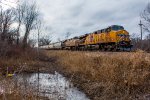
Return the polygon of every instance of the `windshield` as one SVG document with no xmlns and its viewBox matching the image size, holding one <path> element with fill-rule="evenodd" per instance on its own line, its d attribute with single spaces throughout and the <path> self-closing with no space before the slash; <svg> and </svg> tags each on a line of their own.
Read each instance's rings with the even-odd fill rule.
<svg viewBox="0 0 150 100">
<path fill-rule="evenodd" d="M 123 34 L 118 34 L 118 36 L 123 37 L 129 37 L 129 35 Z"/>
<path fill-rule="evenodd" d="M 113 31 L 114 30 L 116 31 L 120 30 L 124 30 L 124 27 L 115 25 L 111 27 Z"/>
</svg>

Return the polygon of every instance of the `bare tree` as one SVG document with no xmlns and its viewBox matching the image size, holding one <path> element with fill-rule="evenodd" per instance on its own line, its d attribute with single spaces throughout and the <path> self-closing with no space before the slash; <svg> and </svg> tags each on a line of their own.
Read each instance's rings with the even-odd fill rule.
<svg viewBox="0 0 150 100">
<path fill-rule="evenodd" d="M 144 39 L 144 40 L 138 43 L 139 44 L 140 43 L 141 47 L 141 49 L 145 50 L 150 51 L 150 41 L 149 37 L 150 29 L 150 3 L 148 3 L 144 11 L 142 12 L 141 17 L 143 21 L 144 22 L 140 25 L 142 25 L 144 30 L 146 31 L 144 32 L 148 34 L 146 36 L 148 37 Z"/>
<path fill-rule="evenodd" d="M 39 15 L 39 11 L 38 10 L 35 2 L 31 4 L 30 4 L 26 2 L 22 4 L 21 9 L 24 9 L 20 11 L 24 11 L 22 15 L 22 21 L 25 27 L 25 34 L 23 40 L 23 47 L 25 48 L 27 45 L 27 40 L 31 30 L 35 29 L 37 24 L 36 21 L 37 20 Z"/>
<path fill-rule="evenodd" d="M 2 29 L 3 17 L 2 8 L 1 6 L 0 13 L 0 35 L 2 33 Z"/>
<path fill-rule="evenodd" d="M 12 34 L 15 34 L 12 32 L 16 32 L 15 31 L 11 29 L 11 25 L 13 24 L 15 17 L 14 10 L 10 9 L 9 9 L 5 11 L 2 11 L 1 9 L 1 21 L 0 19 L 1 23 L 0 22 L 1 26 L 0 24 L 1 32 L 0 30 L 1 34 L 0 32 L 0 38 L 2 41 L 9 40 Z"/>
<path fill-rule="evenodd" d="M 68 39 L 71 35 L 73 33 L 67 32 L 65 35 L 65 39 Z"/>
<path fill-rule="evenodd" d="M 39 39 L 39 46 L 48 45 L 51 43 L 52 39 L 52 37 L 50 36 L 45 36 Z"/>
<path fill-rule="evenodd" d="M 36 22 L 37 22 L 36 29 L 38 33 L 38 46 L 49 45 L 51 42 L 52 41 L 52 37 L 50 35 L 44 35 L 43 33 L 45 33 L 46 28 L 45 28 L 44 24 L 42 23 L 42 18 L 39 19 L 38 18 Z M 41 31 L 44 29 L 44 32 Z M 44 35 L 44 36 L 43 36 Z M 42 36 L 42 37 L 41 37 Z"/>
<path fill-rule="evenodd" d="M 146 38 L 148 40 L 150 40 L 150 34 L 148 34 Z"/>
<path fill-rule="evenodd" d="M 16 20 L 18 24 L 17 31 L 17 40 L 16 41 L 18 46 L 19 42 L 20 30 L 22 22 L 23 22 L 23 17 L 25 9 L 25 6 L 21 5 L 18 5 L 17 9 L 16 10 Z"/>
<path fill-rule="evenodd" d="M 15 16 L 14 9 L 2 10 L 2 9 L 1 7 L 0 16 L 0 56 L 6 56 L 6 55 L 10 49 L 10 47 L 13 43 L 16 37 L 15 38 L 16 34 L 16 30 L 11 28 L 11 26 L 14 22 Z"/>
<path fill-rule="evenodd" d="M 148 4 L 144 11 L 142 12 L 141 17 L 143 20 L 143 27 L 145 31 L 150 32 L 150 3 L 148 3 Z"/>
<path fill-rule="evenodd" d="M 36 40 L 32 39 L 31 38 L 28 42 L 31 47 L 35 47 L 35 46 L 37 42 Z"/>
<path fill-rule="evenodd" d="M 63 41 L 59 38 L 57 38 L 57 41 L 59 42 Z"/>
<path fill-rule="evenodd" d="M 40 19 L 37 19 L 36 22 L 37 23 L 36 27 L 38 35 L 38 41 L 37 39 L 38 43 L 38 48 L 40 46 L 40 42 L 39 44 L 40 40 L 40 35 L 42 32 L 41 33 L 42 27 L 42 23 Z"/>
</svg>

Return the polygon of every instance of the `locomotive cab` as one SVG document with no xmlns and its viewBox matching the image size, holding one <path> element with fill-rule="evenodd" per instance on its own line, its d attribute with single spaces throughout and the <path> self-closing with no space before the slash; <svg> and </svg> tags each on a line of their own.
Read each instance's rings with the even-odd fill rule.
<svg viewBox="0 0 150 100">
<path fill-rule="evenodd" d="M 111 27 L 112 34 L 113 32 L 115 36 L 115 42 L 118 48 L 131 48 L 131 42 L 129 34 L 124 28 L 123 26 L 114 25 L 112 26 Z"/>
<path fill-rule="evenodd" d="M 115 31 L 124 30 L 124 27 L 122 26 L 116 25 L 112 25 L 111 28 L 112 31 Z"/>
</svg>

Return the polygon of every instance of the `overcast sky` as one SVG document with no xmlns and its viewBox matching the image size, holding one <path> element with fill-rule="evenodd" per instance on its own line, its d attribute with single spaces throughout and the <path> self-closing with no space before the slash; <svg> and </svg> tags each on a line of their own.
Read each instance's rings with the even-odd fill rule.
<svg viewBox="0 0 150 100">
<path fill-rule="evenodd" d="M 58 38 L 64 38 L 65 33 L 70 32 L 72 33 L 72 37 L 95 31 L 106 27 L 112 25 L 120 25 L 124 26 L 127 31 L 129 31 L 130 34 L 135 33 L 139 33 L 139 26 L 138 26 L 140 18 L 140 14 L 145 8 L 149 0 L 36 0 L 44 19 L 44 22 L 46 25 L 50 34 L 51 32 L 55 41 Z M 33 0 L 27 0 L 30 2 Z M 8 1 L 12 1 L 14 0 L 10 0 Z"/>
<path fill-rule="evenodd" d="M 139 15 L 145 8 L 148 2 L 148 0 L 38 0 L 38 4 L 40 7 L 44 17 L 45 22 L 48 26 L 49 30 L 53 33 L 55 33 L 55 36 L 61 38 L 65 33 L 70 32 L 74 34 L 71 36 L 74 36 L 91 32 L 104 28 L 111 25 L 121 25 L 125 27 L 125 29 L 131 33 L 139 33 L 139 28 L 138 24 L 140 19 Z"/>
</svg>

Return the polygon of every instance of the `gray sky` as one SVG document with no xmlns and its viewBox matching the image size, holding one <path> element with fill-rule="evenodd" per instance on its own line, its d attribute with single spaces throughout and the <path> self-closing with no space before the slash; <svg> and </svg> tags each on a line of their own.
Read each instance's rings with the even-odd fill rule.
<svg viewBox="0 0 150 100">
<path fill-rule="evenodd" d="M 148 0 L 38 0 L 38 4 L 44 17 L 45 22 L 48 26 L 50 33 L 51 31 L 54 35 L 53 36 L 63 38 L 65 33 L 69 32 L 73 33 L 72 36 L 74 36 L 91 32 L 101 29 L 114 24 L 120 25 L 124 26 L 126 30 L 130 32 L 130 34 L 135 33 L 139 33 L 139 28 L 138 24 L 140 19 L 139 15 L 145 8 L 148 2 Z"/>
<path fill-rule="evenodd" d="M 70 32 L 72 33 L 71 37 L 80 35 L 98 30 L 106 27 L 112 25 L 121 25 L 125 27 L 125 28 L 130 34 L 135 33 L 139 33 L 139 26 L 138 26 L 140 18 L 140 14 L 145 8 L 149 0 L 36 0 L 44 19 L 44 24 L 46 24 L 48 31 L 48 33 L 53 33 L 52 35 L 55 41 L 58 37 L 59 38 L 63 39 L 65 37 L 65 33 Z M 29 2 L 31 1 L 33 0 L 29 0 Z"/>
</svg>

